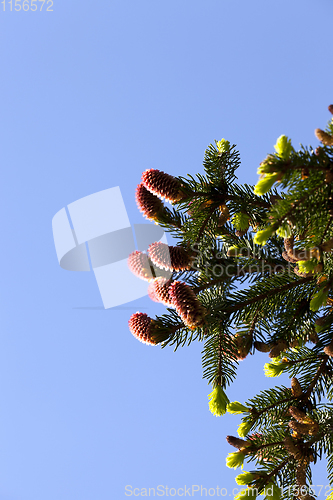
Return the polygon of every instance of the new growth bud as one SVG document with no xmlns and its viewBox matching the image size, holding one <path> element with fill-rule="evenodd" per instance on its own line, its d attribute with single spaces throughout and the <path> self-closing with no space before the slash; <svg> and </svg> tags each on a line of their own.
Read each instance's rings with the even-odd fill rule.
<svg viewBox="0 0 333 500">
<path fill-rule="evenodd" d="M 227 405 L 229 404 L 229 400 L 225 393 L 221 387 L 220 385 L 217 385 L 212 392 L 208 395 L 209 401 L 209 408 L 212 414 L 216 416 L 221 416 L 225 414 L 226 412 Z"/>
</svg>

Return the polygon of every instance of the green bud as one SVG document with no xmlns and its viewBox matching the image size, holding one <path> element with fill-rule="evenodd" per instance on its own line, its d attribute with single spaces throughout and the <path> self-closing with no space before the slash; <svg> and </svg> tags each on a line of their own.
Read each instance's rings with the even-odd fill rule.
<svg viewBox="0 0 333 500">
<path fill-rule="evenodd" d="M 298 261 L 298 267 L 300 272 L 303 273 L 308 273 L 314 270 L 315 268 L 318 264 L 318 260 L 316 259 L 310 259 L 312 260 L 304 261 Z"/>
<path fill-rule="evenodd" d="M 329 494 L 326 498 L 326 500 L 333 500 L 333 488 L 329 493 Z"/>
<path fill-rule="evenodd" d="M 235 213 L 231 220 L 232 223 L 234 227 L 238 230 L 242 231 L 246 231 L 248 228 L 250 219 L 248 215 L 244 213 L 240 212 L 236 213 Z"/>
<path fill-rule="evenodd" d="M 271 174 L 267 174 L 263 177 L 265 178 L 260 179 L 254 189 L 254 194 L 260 196 L 268 192 L 272 187 L 275 182 L 281 178 L 281 174 L 279 173 L 273 173 Z"/>
<path fill-rule="evenodd" d="M 230 413 L 239 414 L 251 411 L 247 407 L 237 401 L 234 402 L 232 402 L 227 405 L 227 411 Z"/>
<path fill-rule="evenodd" d="M 325 305 L 328 297 L 329 290 L 325 288 L 323 288 L 317 292 L 312 298 L 310 302 L 310 309 L 313 311 L 317 311 L 321 306 Z"/>
<path fill-rule="evenodd" d="M 263 230 L 258 231 L 255 235 L 253 240 L 254 242 L 255 243 L 259 245 L 265 245 L 268 239 L 273 235 L 275 231 L 274 232 L 273 226 L 269 226 Z"/>
<path fill-rule="evenodd" d="M 210 401 L 209 402 L 209 408 L 212 414 L 216 416 L 220 416 L 226 413 L 226 409 L 229 402 L 229 400 L 222 388 L 219 385 L 215 387 L 215 388 L 208 396 Z"/>
<path fill-rule="evenodd" d="M 274 483 L 270 483 L 266 486 L 265 490 L 266 498 L 268 500 L 280 500 L 281 498 L 281 489 Z"/>
<path fill-rule="evenodd" d="M 238 428 L 238 435 L 241 437 L 246 437 L 250 430 L 251 430 L 252 424 L 253 423 L 247 422 L 242 422 Z"/>
<path fill-rule="evenodd" d="M 228 454 L 227 458 L 226 459 L 226 463 L 227 467 L 236 469 L 237 468 L 241 466 L 243 466 L 244 458 L 245 458 L 245 454 L 239 451 L 237 452 L 236 452 Z"/>
<path fill-rule="evenodd" d="M 237 476 L 236 476 L 235 480 L 238 485 L 247 485 L 254 480 L 254 476 L 252 473 L 243 471 L 243 473 Z"/>
<path fill-rule="evenodd" d="M 264 370 L 266 378 L 267 377 L 275 377 L 280 376 L 283 371 L 289 366 L 287 365 L 289 364 L 277 361 L 276 362 L 266 363 L 264 366 Z"/>
<path fill-rule="evenodd" d="M 291 144 L 291 140 L 286 137 L 288 136 L 282 135 L 277 139 L 276 145 L 275 143 L 274 147 L 275 151 L 276 151 L 277 155 L 286 160 L 290 157 L 291 153 L 293 150 L 293 148 Z"/>
<path fill-rule="evenodd" d="M 281 237 L 284 238 L 289 238 L 292 234 L 290 226 L 288 223 L 286 223 L 284 224 L 276 230 L 276 234 Z"/>
<path fill-rule="evenodd" d="M 278 164 L 274 155 L 269 155 L 264 161 L 260 163 L 260 165 L 257 170 L 257 173 L 260 175 L 267 174 L 276 173 L 280 171 Z"/>
<path fill-rule="evenodd" d="M 219 152 L 219 153 L 228 152 L 230 149 L 230 142 L 224 139 L 220 140 L 222 141 L 216 141 L 216 145 Z"/>
</svg>

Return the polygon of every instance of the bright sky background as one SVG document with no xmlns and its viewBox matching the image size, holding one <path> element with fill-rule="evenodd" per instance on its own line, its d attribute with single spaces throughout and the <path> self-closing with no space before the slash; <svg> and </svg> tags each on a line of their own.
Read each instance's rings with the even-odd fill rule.
<svg viewBox="0 0 333 500">
<path fill-rule="evenodd" d="M 104 500 L 125 498 L 125 486 L 177 488 L 194 485 L 227 488 L 231 496 L 236 471 L 225 468 L 225 456 L 234 450 L 225 441 L 226 434 L 236 434 L 239 419 L 235 416 L 215 417 L 207 410 L 210 388 L 202 378 L 200 343 L 178 351 L 145 346 L 134 339 L 126 325 L 131 314 L 139 309 L 153 317 L 165 310 L 145 297 L 115 309 L 104 310 L 93 273 L 68 272 L 60 268 L 56 257 L 51 226 L 52 217 L 64 206 L 85 196 L 119 185 L 132 223 L 144 222 L 135 204 L 134 193 L 143 169 L 156 168 L 177 176 L 201 172 L 205 148 L 216 139 L 226 138 L 237 145 L 243 159 L 238 182 L 256 183 L 257 168 L 282 133 L 290 136 L 296 149 L 300 143 L 318 145 L 313 129 L 325 127 L 330 116 L 326 107 L 333 102 L 332 30 L 333 6 L 331 0 L 263 0 L 119 1 L 54 0 L 51 12 L 12 11 L 7 0 L 5 13 L 0 2 L 0 128 L 2 179 L 2 297 L 0 349 L 0 500 Z M 264 379 L 263 365 L 268 355 L 259 354 L 241 364 L 236 384 L 227 392 L 230 399 L 243 401 L 276 381 Z M 325 469 L 320 465 L 316 484 L 326 484 Z"/>
</svg>

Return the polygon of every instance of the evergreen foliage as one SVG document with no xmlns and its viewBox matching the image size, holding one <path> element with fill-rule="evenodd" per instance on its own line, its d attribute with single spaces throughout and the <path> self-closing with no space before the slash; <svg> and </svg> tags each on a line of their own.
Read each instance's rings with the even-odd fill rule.
<svg viewBox="0 0 333 500">
<path fill-rule="evenodd" d="M 315 149 L 302 147 L 297 152 L 286 135 L 279 137 L 274 147 L 275 151 L 264 159 L 258 170 L 260 177 L 256 186 L 237 185 L 235 173 L 241 162 L 236 146 L 223 139 L 208 146 L 204 158 L 204 174 L 175 178 L 162 172 L 150 170 L 145 172 L 137 191 L 137 202 L 144 215 L 159 224 L 178 239 L 179 255 L 176 260 L 175 246 L 170 248 L 169 267 L 172 275 L 163 292 L 173 304 L 163 316 L 154 319 L 133 315 L 130 325 L 135 335 L 161 345 L 185 346 L 196 340 L 203 343 L 203 375 L 211 386 L 209 408 L 215 416 L 223 415 L 226 411 L 243 415 L 238 434 L 243 439 L 227 436 L 228 443 L 238 449 L 227 456 L 227 467 L 235 468 L 254 461 L 254 469 L 236 476 L 237 484 L 248 486 L 243 495 L 253 497 L 262 494 L 268 499 L 288 499 L 312 500 L 316 494 L 311 489 L 311 466 L 325 456 L 328 461 L 328 481 L 333 486 L 333 195 L 333 117 L 325 130 L 316 129 L 315 134 L 322 144 Z M 277 377 L 282 373 L 288 373 L 291 379 L 290 387 L 278 386 L 265 390 L 244 403 L 228 401 L 227 389 L 236 376 L 238 362 L 257 351 L 266 352 L 269 359 L 264 368 L 267 377 Z M 172 200 L 173 209 L 162 208 L 160 198 Z M 152 280 L 160 278 L 155 266 Z"/>
</svg>

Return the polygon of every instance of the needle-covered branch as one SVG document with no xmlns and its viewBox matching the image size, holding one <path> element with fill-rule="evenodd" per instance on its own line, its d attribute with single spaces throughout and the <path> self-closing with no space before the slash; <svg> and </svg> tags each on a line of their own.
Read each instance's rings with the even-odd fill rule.
<svg viewBox="0 0 333 500">
<path fill-rule="evenodd" d="M 239 437 L 227 436 L 228 443 L 238 449 L 227 457 L 227 466 L 234 468 L 242 466 L 245 461 L 256 463 L 256 470 L 240 474 L 235 481 L 246 486 L 245 497 L 265 493 L 267 500 L 291 499 L 312 500 L 311 481 L 311 467 L 325 455 L 328 462 L 328 480 L 333 482 L 333 366 L 333 120 L 329 120 L 326 130 L 316 129 L 315 134 L 320 143 L 315 149 L 302 147 L 297 152 L 285 135 L 279 137 L 272 152 L 261 163 L 258 170 L 260 177 L 256 186 L 236 184 L 236 171 L 240 164 L 240 156 L 235 146 L 224 139 L 208 146 L 204 156 L 204 171 L 194 176 L 174 177 L 154 168 L 144 171 L 136 192 L 137 205 L 146 218 L 153 221 L 179 240 L 176 246 L 153 241 L 146 252 L 133 252 L 129 258 L 129 266 L 136 276 L 149 282 L 149 298 L 168 307 L 166 314 L 154 319 L 139 311 L 131 316 L 129 326 L 133 336 L 145 344 L 182 347 L 194 341 L 203 342 L 202 360 L 204 377 L 212 387 L 209 397 L 209 409 L 214 416 L 222 416 L 226 411 L 243 415 L 238 431 Z M 246 403 L 230 402 L 227 395 L 228 387 L 235 379 L 239 362 L 245 362 L 248 355 L 266 356 L 264 370 L 267 377 L 278 377 L 283 373 L 291 378 L 290 387 L 273 387 L 250 397 Z M 165 201 L 172 204 L 171 209 L 165 206 Z M 333 115 L 333 104 L 328 109 Z"/>
</svg>

